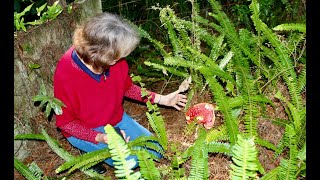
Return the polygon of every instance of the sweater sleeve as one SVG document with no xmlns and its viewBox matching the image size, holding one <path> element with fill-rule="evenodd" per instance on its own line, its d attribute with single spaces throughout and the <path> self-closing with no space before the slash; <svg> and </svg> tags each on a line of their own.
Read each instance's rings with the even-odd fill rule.
<svg viewBox="0 0 320 180">
<path fill-rule="evenodd" d="M 125 97 L 135 100 L 139 101 L 140 102 L 147 102 L 148 100 L 148 98 L 146 97 L 141 97 L 142 93 L 141 92 L 141 87 L 138 86 L 134 84 L 133 83 L 130 76 L 128 76 L 126 82 L 126 84 Z M 151 96 L 150 102 L 153 104 L 154 104 L 154 100 L 155 96 L 156 93 L 151 91 L 145 90 L 149 93 L 148 96 Z"/>
<path fill-rule="evenodd" d="M 76 121 L 72 121 L 62 126 L 60 126 L 60 129 L 68 133 L 77 138 L 91 142 L 95 144 L 98 144 L 98 142 L 94 140 L 96 136 L 99 132 L 93 130 L 85 127 L 81 125 L 81 124 Z"/>
</svg>

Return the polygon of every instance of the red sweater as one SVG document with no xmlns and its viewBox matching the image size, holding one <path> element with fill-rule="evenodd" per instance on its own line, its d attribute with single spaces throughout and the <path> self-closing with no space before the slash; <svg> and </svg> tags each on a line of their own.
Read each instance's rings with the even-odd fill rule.
<svg viewBox="0 0 320 180">
<path fill-rule="evenodd" d="M 114 65 L 110 67 L 109 71 L 103 75 L 98 75 L 91 72 L 79 59 L 73 51 L 74 49 L 72 46 L 60 59 L 57 65 L 54 76 L 54 96 L 63 102 L 67 106 L 62 108 L 63 112 L 62 115 L 56 115 L 56 125 L 62 132 L 65 137 L 75 136 L 74 137 L 96 143 L 95 138 L 99 132 L 90 129 L 95 127 L 104 126 L 108 124 L 115 125 L 121 121 L 124 110 L 122 105 L 124 96 L 146 103 L 147 99 L 141 99 L 141 88 L 133 84 L 129 74 L 128 76 L 129 68 L 125 59 L 122 59 Z M 151 102 L 153 103 L 155 92 L 149 92 L 152 96 Z"/>
</svg>

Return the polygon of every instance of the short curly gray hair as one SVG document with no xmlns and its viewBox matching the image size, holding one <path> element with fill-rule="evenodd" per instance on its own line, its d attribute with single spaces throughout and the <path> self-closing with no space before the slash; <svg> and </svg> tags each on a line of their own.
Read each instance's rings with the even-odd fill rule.
<svg viewBox="0 0 320 180">
<path fill-rule="evenodd" d="M 117 15 L 105 12 L 88 19 L 81 25 L 77 27 L 74 33 L 73 38 L 73 44 L 77 53 L 84 62 L 91 65 L 95 70 L 102 71 L 109 69 L 110 62 L 123 58 L 129 55 L 136 47 L 140 43 L 140 38 L 138 33 L 135 27 L 130 24 L 126 19 L 124 19 Z"/>
</svg>

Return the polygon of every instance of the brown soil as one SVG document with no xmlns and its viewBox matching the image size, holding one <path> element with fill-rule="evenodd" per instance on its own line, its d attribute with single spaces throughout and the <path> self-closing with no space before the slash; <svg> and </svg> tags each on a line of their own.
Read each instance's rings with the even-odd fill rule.
<svg viewBox="0 0 320 180">
<path fill-rule="evenodd" d="M 184 130 L 187 125 L 185 119 L 184 112 L 169 108 L 161 107 L 160 109 L 161 113 L 164 118 L 166 125 L 167 134 L 170 142 L 178 142 L 182 145 L 179 148 L 183 151 L 192 144 L 195 139 L 194 134 L 186 136 Z M 65 161 L 53 152 L 44 141 L 38 141 L 30 149 L 31 155 L 23 161 L 27 164 L 34 162 L 43 170 L 46 176 L 54 178 L 58 178 L 66 175 L 65 173 L 59 174 L 54 173 L 56 169 L 65 162 Z M 284 129 L 271 123 L 269 119 L 278 118 L 286 119 L 287 118 L 282 105 L 276 98 L 271 97 L 271 99 L 275 104 L 276 108 L 275 109 L 270 106 L 267 106 L 266 110 L 268 118 L 262 118 L 259 120 L 258 129 L 259 134 L 263 139 L 267 140 L 276 145 L 283 135 Z M 209 156 L 209 169 L 210 175 L 209 179 L 216 180 L 224 180 L 229 179 L 229 173 L 231 160 L 230 157 L 221 154 L 211 153 Z M 44 127 L 48 134 L 59 141 L 65 150 L 76 156 L 80 153 L 68 143 L 55 127 L 55 121 L 53 117 L 50 122 L 41 112 L 39 115 L 32 120 L 36 127 Z M 147 111 L 147 107 L 143 104 L 138 103 L 125 100 L 124 107 L 127 113 L 145 127 L 152 131 L 152 130 L 148 123 L 145 113 Z M 274 152 L 263 147 L 258 146 L 259 152 L 259 158 L 263 166 L 267 172 L 279 165 L 281 157 L 273 159 Z M 211 94 L 205 93 L 196 95 L 191 105 L 202 102 L 210 102 L 212 99 Z M 89 178 L 80 171 L 76 171 L 67 178 L 72 180 L 87 179 Z M 164 83 L 162 81 L 148 85 L 148 89 L 160 93 Z M 164 90 L 163 94 L 170 93 L 178 87 L 179 82 L 170 82 Z M 105 165 L 108 171 L 104 175 L 115 179 L 113 169 Z M 217 110 L 215 125 L 216 126 L 224 122 L 221 116 Z M 15 170 L 14 173 L 14 179 L 26 179 Z M 190 168 L 190 161 L 187 161 L 184 165 L 187 173 Z M 164 160 L 159 163 L 155 163 L 158 167 L 166 165 L 167 161 Z M 278 89 L 282 89 L 283 92 L 287 92 L 285 88 L 280 82 Z M 275 94 L 275 92 L 268 92 L 271 94 Z M 36 132 L 40 133 L 39 128 Z"/>
</svg>

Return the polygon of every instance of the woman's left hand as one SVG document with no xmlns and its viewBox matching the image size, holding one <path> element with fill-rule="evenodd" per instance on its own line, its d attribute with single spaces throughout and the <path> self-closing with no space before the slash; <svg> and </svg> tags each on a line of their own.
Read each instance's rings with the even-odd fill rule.
<svg viewBox="0 0 320 180">
<path fill-rule="evenodd" d="M 167 95 L 159 95 L 159 99 L 158 104 L 167 106 L 171 106 L 177 109 L 177 110 L 181 110 L 181 107 L 184 107 L 186 105 L 187 101 L 187 96 L 186 96 L 182 94 L 178 94 L 181 92 L 178 90 L 176 91 L 171 93 Z"/>
</svg>

